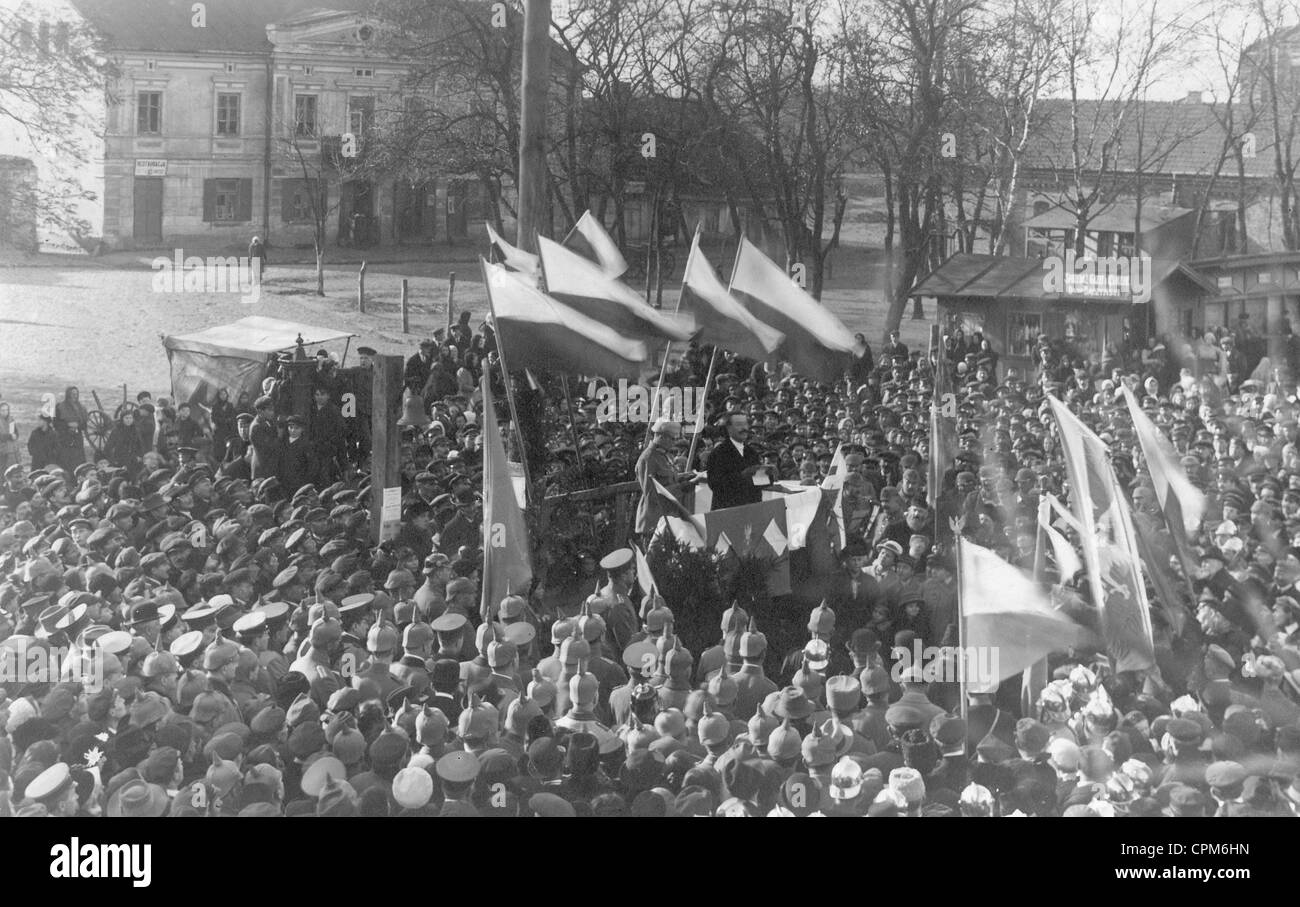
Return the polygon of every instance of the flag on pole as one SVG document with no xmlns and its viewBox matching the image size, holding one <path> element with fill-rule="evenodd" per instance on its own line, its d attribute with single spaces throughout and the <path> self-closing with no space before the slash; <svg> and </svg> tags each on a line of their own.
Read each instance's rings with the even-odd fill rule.
<svg viewBox="0 0 1300 907">
<path fill-rule="evenodd" d="M 522 510 L 517 501 L 503 442 L 495 414 L 489 375 L 485 372 L 481 380 L 485 418 L 483 426 L 484 442 L 483 499 L 483 551 L 481 617 L 486 621 L 508 594 L 515 593 L 527 597 L 532 579 L 530 539 Z"/>
<path fill-rule="evenodd" d="M 699 343 L 717 346 L 746 358 L 764 360 L 772 356 L 785 337 L 782 333 L 757 319 L 728 291 L 699 247 L 700 232 L 698 226 L 686 264 L 678 311 L 693 315 L 700 332 L 696 339 Z"/>
<path fill-rule="evenodd" d="M 821 483 L 821 488 L 831 490 L 837 490 L 842 488 L 847 474 L 846 462 L 842 444 L 838 444 L 827 473 L 826 477 Z"/>
<path fill-rule="evenodd" d="M 949 512 L 939 513 L 939 502 L 943 492 L 943 481 L 948 470 L 954 465 L 958 444 L 957 418 L 952 367 L 946 356 L 938 326 L 934 326 L 931 335 L 931 354 L 934 359 L 935 379 L 930 415 L 929 457 L 927 479 L 927 493 L 929 506 L 938 516 L 935 527 L 935 542 L 946 546 L 952 542 L 948 518 L 955 515 Z"/>
<path fill-rule="evenodd" d="M 1175 450 L 1160 430 L 1141 408 L 1129 387 L 1121 383 L 1131 416 L 1158 499 L 1171 531 L 1177 537 L 1195 533 L 1199 527 L 1205 508 L 1205 495 L 1191 483 L 1181 465 Z"/>
<path fill-rule="evenodd" d="M 838 528 L 840 550 L 846 545 L 846 528 L 843 510 L 843 488 L 847 472 L 846 460 L 843 451 L 843 444 L 838 444 L 826 477 L 821 484 L 821 489 L 835 492 L 830 508 L 831 513 L 835 520 Z"/>
<path fill-rule="evenodd" d="M 564 246 L 570 246 L 577 239 L 587 246 L 582 251 L 590 253 L 590 257 L 598 263 L 605 274 L 610 278 L 617 279 L 628 270 L 628 265 L 617 245 L 597 219 L 587 209 L 578 220 Z"/>
<path fill-rule="evenodd" d="M 494 313 L 494 327 L 499 343 L 508 350 L 511 368 L 595 375 L 608 378 L 640 376 L 649 355 L 646 343 L 622 335 L 607 325 L 600 323 L 548 296 L 531 285 L 525 275 L 510 272 L 503 266 L 483 262 L 485 281 Z"/>
<path fill-rule="evenodd" d="M 754 317 L 785 335 L 776 353 L 790 363 L 800 375 L 827 383 L 837 381 L 851 362 L 855 343 L 855 337 L 836 316 L 793 282 L 789 276 L 747 239 L 742 236 L 730 287 Z"/>
<path fill-rule="evenodd" d="M 497 234 L 491 224 L 487 222 L 486 227 L 491 245 L 496 249 L 506 267 L 511 270 L 523 273 L 535 279 L 540 273 L 539 257 L 518 248 L 508 243 Z"/>
<path fill-rule="evenodd" d="M 656 586 L 648 560 L 639 546 L 633 544 L 632 547 L 635 554 L 638 584 L 643 596 L 649 596 Z"/>
<path fill-rule="evenodd" d="M 1108 447 L 1058 399 L 1048 396 L 1060 432 L 1062 452 L 1071 488 L 1071 507 L 1082 528 L 1081 545 L 1093 602 L 1100 616 L 1103 634 L 1116 671 L 1142 670 L 1155 665 L 1153 634 L 1144 580 L 1140 569 L 1141 559 L 1127 501 L 1121 492 L 1108 457 Z"/>
<path fill-rule="evenodd" d="M 643 340 L 653 344 L 664 341 L 687 341 L 692 333 L 688 324 L 682 320 L 662 313 L 646 303 L 642 297 L 626 285 L 610 277 L 596 264 L 544 237 L 538 237 L 541 265 L 548 293 L 563 304 L 629 338 Z"/>
<path fill-rule="evenodd" d="M 1021 570 L 998 557 L 995 553 L 962 539 L 958 544 L 960 616 L 964 623 L 962 638 L 968 689 L 974 692 L 988 691 L 993 683 L 1022 672 L 1055 650 L 1094 646 L 1099 642 L 1093 633 L 1053 607 L 1047 594 Z M 973 666 L 977 675 L 993 674 L 997 676 L 971 676 Z"/>
<path fill-rule="evenodd" d="M 1058 573 L 1062 583 L 1068 582 L 1079 571 L 1083 569 L 1083 564 L 1074 548 L 1061 532 L 1053 526 L 1051 518 L 1054 510 L 1063 508 L 1056 498 L 1049 494 L 1040 499 L 1038 517 L 1040 527 L 1051 547 Z M 1069 521 L 1073 524 L 1078 525 L 1071 516 Z"/>
<path fill-rule="evenodd" d="M 1188 538 L 1198 530 L 1205 510 L 1206 496 L 1191 483 L 1181 465 L 1176 452 L 1160 430 L 1141 408 L 1131 390 L 1126 385 L 1122 385 L 1132 420 L 1162 513 L 1168 528 L 1173 549 L 1182 566 L 1189 590 L 1197 559 Z M 1173 576 L 1161 577 L 1161 582 L 1174 582 Z"/>
<path fill-rule="evenodd" d="M 694 548 L 701 548 L 705 546 L 706 532 L 704 522 L 697 516 L 693 514 L 669 491 L 657 480 L 652 478 L 653 491 L 659 495 L 662 514 L 657 532 L 662 530 L 666 524 L 668 529 L 680 542 Z"/>
</svg>

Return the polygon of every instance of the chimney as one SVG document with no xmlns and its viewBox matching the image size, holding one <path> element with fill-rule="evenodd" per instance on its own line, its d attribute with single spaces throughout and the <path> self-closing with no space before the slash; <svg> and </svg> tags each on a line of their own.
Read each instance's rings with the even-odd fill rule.
<svg viewBox="0 0 1300 907">
<path fill-rule="evenodd" d="M 1202 98 L 1202 91 L 1188 91 L 1185 101 L 1190 104 L 1199 104 L 1203 103 Z"/>
</svg>

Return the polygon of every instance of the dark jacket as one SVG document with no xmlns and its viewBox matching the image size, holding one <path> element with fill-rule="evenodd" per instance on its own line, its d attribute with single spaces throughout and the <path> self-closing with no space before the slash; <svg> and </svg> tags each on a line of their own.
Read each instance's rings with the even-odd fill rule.
<svg viewBox="0 0 1300 907">
<path fill-rule="evenodd" d="M 278 474 L 281 446 L 277 430 L 273 422 L 259 414 L 250 425 L 250 443 L 253 449 L 250 467 L 252 479 L 261 479 Z M 293 490 L 300 486 L 294 486 Z"/>
<path fill-rule="evenodd" d="M 316 472 L 312 449 L 305 436 L 297 440 L 286 443 L 283 448 L 280 468 L 278 473 L 282 487 L 290 496 L 299 488 L 314 481 Z"/>
<path fill-rule="evenodd" d="M 753 484 L 752 479 L 742 473 L 746 468 L 761 465 L 759 450 L 752 444 L 746 444 L 743 458 L 729 438 L 724 438 L 710 453 L 707 464 L 708 484 L 712 492 L 712 510 L 762 502 L 762 488 Z"/>
</svg>

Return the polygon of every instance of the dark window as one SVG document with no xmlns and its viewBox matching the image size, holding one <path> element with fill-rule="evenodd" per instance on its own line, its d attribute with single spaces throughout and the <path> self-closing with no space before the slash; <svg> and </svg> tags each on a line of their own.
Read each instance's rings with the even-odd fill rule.
<svg viewBox="0 0 1300 907">
<path fill-rule="evenodd" d="M 240 95 L 236 93 L 219 93 L 217 97 L 217 118 L 216 129 L 218 135 L 238 136 L 240 126 Z"/>
<path fill-rule="evenodd" d="M 349 99 L 349 131 L 359 138 L 366 133 L 373 121 L 374 113 L 374 98 L 370 96 L 354 97 Z"/>
<path fill-rule="evenodd" d="M 302 137 L 315 137 L 317 133 L 317 97 L 313 95 L 295 95 L 295 135 Z"/>
<path fill-rule="evenodd" d="M 203 221 L 211 223 L 230 223 L 252 221 L 252 179 L 243 179 L 222 178 L 204 180 L 203 213 Z"/>
<path fill-rule="evenodd" d="M 284 223 L 314 223 L 314 215 L 312 201 L 312 191 L 316 194 L 318 208 L 323 211 L 325 206 L 324 191 L 324 183 L 320 180 L 286 179 L 281 181 L 281 197 L 282 207 L 281 216 Z"/>
<path fill-rule="evenodd" d="M 161 134 L 161 104 L 162 92 L 151 91 L 138 93 L 137 114 L 137 134 Z"/>
</svg>

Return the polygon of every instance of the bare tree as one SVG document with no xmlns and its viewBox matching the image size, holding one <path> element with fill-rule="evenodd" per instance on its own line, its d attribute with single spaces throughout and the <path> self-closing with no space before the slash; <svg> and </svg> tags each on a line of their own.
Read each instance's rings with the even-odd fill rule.
<svg viewBox="0 0 1300 907">
<path fill-rule="evenodd" d="M 1293 250 L 1300 248 L 1300 204 L 1296 181 L 1297 168 L 1300 164 L 1296 150 L 1297 130 L 1300 126 L 1300 80 L 1291 56 L 1296 45 L 1300 5 L 1293 0 L 1254 0 L 1252 13 L 1259 38 L 1242 52 L 1242 83 L 1251 113 L 1267 136 L 1273 163 L 1274 188 L 1282 227 L 1284 249 Z"/>
<path fill-rule="evenodd" d="M 1073 249 L 1083 256 L 1090 222 L 1113 206 L 1122 195 L 1136 193 L 1140 204 L 1144 176 L 1159 172 L 1175 148 L 1205 129 L 1204 120 L 1187 123 L 1171 117 L 1151 125 L 1145 96 L 1155 80 L 1186 59 L 1189 30 L 1196 24 L 1181 12 L 1165 20 L 1155 5 L 1135 10 L 1106 6 L 1109 18 L 1104 28 L 1098 20 L 1103 8 L 1100 0 L 1070 0 L 1060 32 L 1061 53 L 1066 69 L 1066 98 L 1054 106 L 1054 116 L 1066 118 L 1064 147 L 1045 140 L 1042 157 L 1057 174 L 1063 193 L 1058 203 L 1074 220 Z"/>
<path fill-rule="evenodd" d="M 10 133 L 16 144 L 38 157 L 44 163 L 38 180 L 20 189 L 21 197 L 10 200 L 8 216 L 67 233 L 85 246 L 92 228 L 83 213 L 83 203 L 96 200 L 93 192 L 83 187 L 77 169 L 90 163 L 99 153 L 92 143 L 103 140 L 96 127 L 95 110 L 116 100 L 110 88 L 120 69 L 107 55 L 101 37 L 83 23 L 49 20 L 36 3 L 27 3 L 0 10 L 0 133 Z"/>
<path fill-rule="evenodd" d="M 838 247 L 847 200 L 841 181 L 848 164 L 863 142 L 858 108 L 850 98 L 852 38 L 859 27 L 860 3 L 825 0 L 739 0 L 716 8 L 703 52 L 703 95 L 709 107 L 756 138 L 761 150 L 760 168 L 744 168 L 743 147 L 728 148 L 748 185 L 749 201 L 756 213 L 772 209 L 783 236 L 787 261 L 806 264 L 809 292 L 820 298 L 827 258 Z"/>
<path fill-rule="evenodd" d="M 1213 13 L 1215 58 L 1222 78 L 1223 94 L 1208 108 L 1220 128 L 1221 138 L 1219 149 L 1196 203 L 1196 219 L 1193 239 L 1192 258 L 1197 257 L 1201 246 L 1206 218 L 1225 168 L 1231 162 L 1237 178 L 1237 208 L 1234 247 L 1244 253 L 1248 243 L 1246 215 L 1247 197 L 1244 169 L 1245 154 L 1255 154 L 1256 148 L 1244 149 L 1243 144 L 1259 123 L 1262 112 L 1251 103 L 1249 88 L 1243 81 L 1250 69 L 1241 66 L 1249 24 L 1232 25 L 1231 21 L 1238 10 L 1226 5 Z"/>
<path fill-rule="evenodd" d="M 952 126 L 959 121 L 952 81 L 961 53 L 962 30 L 978 6 L 977 0 L 876 0 L 870 20 L 878 24 L 873 30 L 859 29 L 857 43 L 849 57 L 852 67 L 852 95 L 865 114 L 868 154 L 885 176 L 888 212 L 885 251 L 886 334 L 899 325 L 910 290 L 924 271 L 938 262 L 935 235 L 945 233 L 944 145 L 948 134 L 960 141 Z"/>
</svg>

